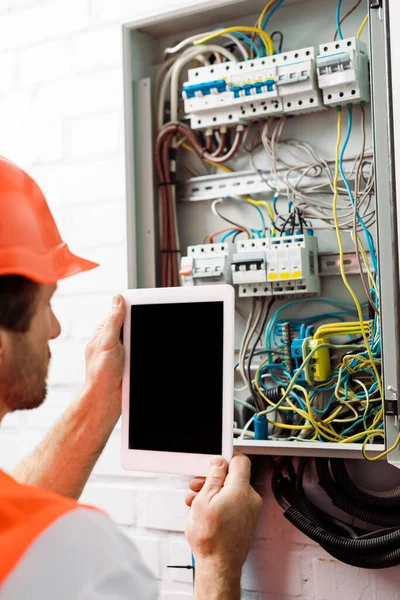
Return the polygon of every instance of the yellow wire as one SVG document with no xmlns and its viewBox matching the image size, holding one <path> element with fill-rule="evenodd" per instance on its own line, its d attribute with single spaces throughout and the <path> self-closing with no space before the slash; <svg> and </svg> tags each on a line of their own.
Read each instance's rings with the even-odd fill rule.
<svg viewBox="0 0 400 600">
<path fill-rule="evenodd" d="M 335 324 L 337 323 L 323 325 L 318 328 L 314 334 L 313 339 L 318 339 L 325 336 L 330 335 L 356 335 L 361 331 L 359 322 L 347 322 Z M 364 325 L 368 326 L 369 321 L 365 321 Z"/>
<path fill-rule="evenodd" d="M 274 225 L 274 215 L 272 207 L 268 202 L 264 201 L 257 201 L 245 194 L 244 198 L 252 204 L 257 205 L 255 206 L 261 205 L 265 206 L 268 210 L 269 216 L 271 223 L 271 233 L 274 238 L 276 235 L 276 229 Z"/>
<path fill-rule="evenodd" d="M 378 455 L 374 456 L 368 456 L 366 453 L 366 445 L 369 440 L 377 436 L 385 438 L 385 433 L 380 430 L 370 433 L 365 439 L 362 446 L 362 453 L 365 459 L 369 461 L 375 461 L 380 459 L 386 456 L 396 448 L 400 442 L 400 432 L 396 439 L 394 444 L 388 449 Z"/>
<path fill-rule="evenodd" d="M 260 36 L 263 42 L 268 54 L 271 55 L 274 53 L 274 48 L 272 40 L 270 36 L 266 32 L 259 28 L 243 26 L 236 27 L 231 27 L 221 30 L 215 32 L 199 40 L 194 41 L 193 45 L 197 46 L 209 41 L 210 40 L 220 36 L 223 34 L 238 31 L 242 31 L 256 33 Z"/>
<path fill-rule="evenodd" d="M 350 437 L 342 440 L 339 443 L 343 444 L 348 443 L 359 442 L 360 438 L 364 437 L 366 433 L 365 431 L 361 431 L 361 432 Z M 382 433 L 381 430 L 371 430 L 368 435 L 376 434 L 378 433 Z"/>
<path fill-rule="evenodd" d="M 335 412 L 326 419 L 325 419 L 320 422 L 316 422 L 312 411 L 310 399 L 308 392 L 301 386 L 297 385 L 293 388 L 302 392 L 306 401 L 308 412 L 306 412 L 294 405 L 288 396 L 286 402 L 292 407 L 294 411 L 306 420 L 310 422 L 315 432 L 330 441 L 337 442 L 337 438 L 341 438 L 342 436 L 329 428 L 323 425 L 328 424 L 343 410 L 343 406 L 338 407 Z M 303 426 L 299 425 L 294 428 L 299 429 L 309 429 L 308 425 L 304 424 Z M 290 428 L 290 426 L 285 426 L 285 428 Z M 279 427 L 279 423 L 275 426 Z M 270 421 L 267 416 L 267 420 Z"/>
<path fill-rule="evenodd" d="M 257 23 L 258 28 L 262 29 L 262 25 L 265 17 L 268 10 L 271 6 L 273 4 L 274 0 L 268 0 L 267 4 L 266 5 L 261 13 Z"/>
<path fill-rule="evenodd" d="M 324 343 L 313 348 L 297 370 L 285 390 L 282 386 L 284 392 L 278 404 L 278 408 L 282 407 L 283 402 L 287 400 L 289 394 L 298 378 L 300 377 L 301 373 L 307 365 L 315 353 L 324 347 L 338 349 L 346 349 L 347 351 L 351 349 L 358 349 L 361 347 L 357 345 L 337 345 L 328 343 Z M 264 394 L 259 382 L 259 375 L 263 366 L 268 362 L 269 358 L 267 358 L 261 362 L 257 369 L 255 376 L 255 386 L 261 397 L 269 404 L 269 400 Z M 269 414 L 270 410 L 263 410 L 256 414 L 259 418 L 264 415 Z"/>
<path fill-rule="evenodd" d="M 374 360 L 364 327 L 364 323 L 361 306 L 356 296 L 347 279 L 344 266 L 344 254 L 337 214 L 337 201 L 339 194 L 338 186 L 339 170 L 339 165 L 341 138 L 342 116 L 341 107 L 338 107 L 337 114 L 337 140 L 335 156 L 334 194 L 333 201 L 333 214 L 335 227 L 339 249 L 340 259 L 340 268 L 342 279 L 353 300 L 356 307 L 359 319 L 361 332 L 366 348 L 372 368 L 376 377 L 381 398 L 383 398 L 383 393 L 381 380 Z"/>
<path fill-rule="evenodd" d="M 359 39 L 365 26 L 367 23 L 369 18 L 368 14 L 367 14 L 364 19 L 356 35 L 356 38 Z"/>
</svg>

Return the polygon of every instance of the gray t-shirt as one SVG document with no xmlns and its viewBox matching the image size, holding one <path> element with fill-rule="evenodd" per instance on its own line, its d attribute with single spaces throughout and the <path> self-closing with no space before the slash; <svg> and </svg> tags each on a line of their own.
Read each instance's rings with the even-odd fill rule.
<svg viewBox="0 0 400 600">
<path fill-rule="evenodd" d="M 29 547 L 15 568 L 0 588 L 0 600 L 156 600 L 158 595 L 157 582 L 141 560 L 137 550 L 133 544 L 105 514 L 85 508 L 79 508 L 62 516 L 46 529 L 42 533 Z"/>
</svg>

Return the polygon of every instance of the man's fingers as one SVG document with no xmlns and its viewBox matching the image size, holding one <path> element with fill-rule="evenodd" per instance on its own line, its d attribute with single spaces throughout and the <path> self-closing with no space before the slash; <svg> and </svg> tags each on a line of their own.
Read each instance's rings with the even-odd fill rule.
<svg viewBox="0 0 400 600">
<path fill-rule="evenodd" d="M 208 474 L 205 480 L 203 487 L 199 493 L 203 496 L 207 496 L 209 500 L 217 494 L 223 487 L 228 470 L 228 465 L 225 459 L 221 456 L 216 456 L 210 461 L 210 465 Z"/>
<path fill-rule="evenodd" d="M 203 477 L 198 477 L 194 478 L 190 481 L 189 486 L 190 490 L 194 492 L 199 492 L 202 488 L 203 487 L 205 482 L 205 478 Z"/>
<path fill-rule="evenodd" d="M 188 507 L 191 507 L 193 501 L 196 497 L 198 494 L 194 492 L 190 492 L 192 493 L 187 494 L 185 498 L 185 502 Z"/>
<path fill-rule="evenodd" d="M 111 349 L 119 343 L 121 334 L 121 329 L 123 325 L 125 316 L 125 310 L 126 310 L 124 298 L 120 295 L 116 295 L 113 299 L 111 312 L 104 322 L 101 334 L 101 345 L 103 350 Z"/>
</svg>

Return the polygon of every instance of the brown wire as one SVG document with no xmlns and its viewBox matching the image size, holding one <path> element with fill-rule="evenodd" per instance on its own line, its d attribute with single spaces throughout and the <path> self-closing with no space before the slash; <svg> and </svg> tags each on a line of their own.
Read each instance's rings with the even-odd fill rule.
<svg viewBox="0 0 400 600">
<path fill-rule="evenodd" d="M 363 0 L 358 0 L 354 6 L 340 19 L 340 24 L 341 24 L 356 10 Z M 337 28 L 334 37 L 334 41 L 336 41 L 338 33 L 338 32 Z"/>
<path fill-rule="evenodd" d="M 216 156 L 225 149 L 227 134 L 222 133 L 217 150 L 212 155 L 203 146 L 195 132 L 181 122 L 171 123 L 166 124 L 162 129 L 156 139 L 155 154 L 156 171 L 159 183 L 159 209 L 161 213 L 160 223 L 161 287 L 179 286 L 179 271 L 178 260 L 180 252 L 175 229 L 176 216 L 175 215 L 176 209 L 174 196 L 175 192 L 175 180 L 171 179 L 172 174 L 170 154 L 170 146 L 174 147 L 173 141 L 178 133 L 185 137 L 196 153 L 202 158 L 220 163 L 226 162 L 235 156 L 239 149 L 243 139 L 244 131 L 243 127 L 237 127 L 235 137 L 231 147 L 225 155 Z"/>
<path fill-rule="evenodd" d="M 214 131 L 210 134 L 206 134 L 205 137 L 205 147 L 207 151 L 208 152 L 212 152 Z"/>
<path fill-rule="evenodd" d="M 160 185 L 159 192 L 159 199 L 161 215 L 160 247 L 161 253 L 161 285 L 164 287 L 179 286 L 179 274 L 177 262 L 178 254 L 177 242 L 175 234 L 174 219 L 173 183 L 171 179 L 170 159 L 169 154 L 170 146 L 177 132 L 177 127 L 162 129 L 156 141 L 155 155 L 156 169 Z"/>
<path fill-rule="evenodd" d="M 212 156 L 215 162 L 215 158 L 219 157 L 222 153 L 225 147 L 226 147 L 227 139 L 228 137 L 226 132 L 222 132 L 224 133 L 220 133 L 220 141 L 217 148 L 210 156 Z"/>
</svg>

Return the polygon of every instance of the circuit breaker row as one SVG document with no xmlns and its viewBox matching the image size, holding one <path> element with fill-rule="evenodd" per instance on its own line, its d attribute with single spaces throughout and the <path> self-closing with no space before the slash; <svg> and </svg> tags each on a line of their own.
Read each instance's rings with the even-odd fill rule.
<svg viewBox="0 0 400 600">
<path fill-rule="evenodd" d="M 292 295 L 305 297 L 318 295 L 320 291 L 320 278 L 318 272 L 318 242 L 316 237 L 304 234 L 299 235 L 245 240 L 235 244 L 233 250 L 227 243 L 205 244 L 188 247 L 187 256 L 182 256 L 180 270 L 181 285 L 187 286 L 229 283 L 238 286 L 238 295 L 242 297 L 263 296 L 273 296 L 284 297 Z"/>
<path fill-rule="evenodd" d="M 188 80 L 183 86 L 184 109 L 192 129 L 201 129 L 238 124 L 245 124 L 248 120 L 257 119 L 261 116 L 311 112 L 324 109 L 326 105 L 334 106 L 354 102 L 365 102 L 369 100 L 369 63 L 366 45 L 358 39 L 356 37 L 320 45 L 318 56 L 314 47 L 310 47 L 237 63 L 226 62 L 189 70 Z"/>
</svg>

